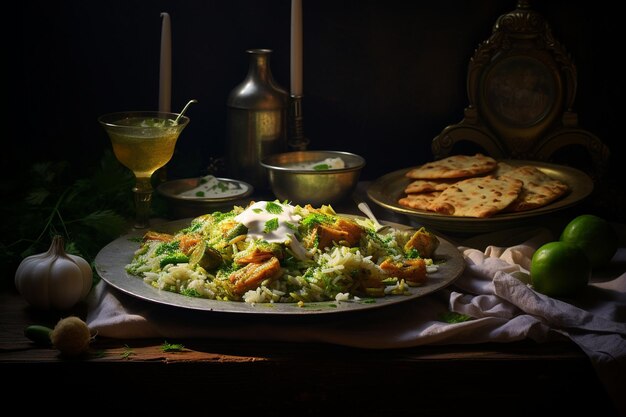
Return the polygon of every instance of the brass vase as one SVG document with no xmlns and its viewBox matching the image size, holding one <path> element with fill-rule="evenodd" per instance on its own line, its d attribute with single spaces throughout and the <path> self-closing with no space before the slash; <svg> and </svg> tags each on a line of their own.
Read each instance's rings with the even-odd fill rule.
<svg viewBox="0 0 626 417">
<path fill-rule="evenodd" d="M 287 92 L 274 81 L 270 67 L 270 55 L 272 51 L 267 49 L 251 49 L 246 51 L 250 57 L 250 61 L 248 73 L 245 79 L 231 91 L 227 100 L 228 116 L 228 169 L 232 178 L 244 180 L 260 190 L 268 190 L 268 174 L 259 162 L 264 156 L 287 151 L 287 113 L 289 98 Z"/>
</svg>

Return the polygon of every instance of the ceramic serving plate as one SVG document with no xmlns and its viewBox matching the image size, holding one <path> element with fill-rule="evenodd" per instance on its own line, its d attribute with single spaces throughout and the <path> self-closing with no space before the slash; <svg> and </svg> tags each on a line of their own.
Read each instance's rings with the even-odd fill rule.
<svg viewBox="0 0 626 417">
<path fill-rule="evenodd" d="M 178 307 L 183 309 L 211 311 L 226 313 L 280 315 L 303 315 L 332 314 L 377 308 L 415 300 L 449 285 L 460 276 L 464 268 L 464 260 L 461 254 L 453 244 L 440 237 L 440 244 L 433 258 L 439 265 L 437 272 L 428 274 L 428 279 L 424 285 L 410 288 L 408 295 L 389 295 L 384 297 L 357 301 L 340 301 L 310 302 L 301 307 L 294 303 L 259 303 L 253 304 L 242 302 L 212 300 L 185 296 L 180 294 L 157 289 L 146 283 L 139 277 L 128 274 L 124 267 L 131 262 L 134 253 L 140 246 L 139 240 L 146 231 L 136 231 L 115 240 L 104 247 L 98 254 L 95 260 L 95 266 L 98 273 L 109 285 L 132 296 L 155 303 Z M 159 225 L 155 230 L 168 233 L 174 233 L 188 226 L 192 219 L 185 219 Z M 391 226 L 405 230 L 408 226 L 388 222 Z"/>
<path fill-rule="evenodd" d="M 590 177 L 582 171 L 566 166 L 534 161 L 514 160 L 504 160 L 507 164 L 515 166 L 532 165 L 551 177 L 566 183 L 569 187 L 568 193 L 552 203 L 536 209 L 513 213 L 499 213 L 489 218 L 475 218 L 454 216 L 409 208 L 399 204 L 398 200 L 407 194 L 403 191 L 411 181 L 405 174 L 415 167 L 410 167 L 392 172 L 381 177 L 372 183 L 367 190 L 368 197 L 378 205 L 394 212 L 409 216 L 416 224 L 429 227 L 436 231 L 463 233 L 470 233 L 487 232 L 526 225 L 533 220 L 545 215 L 563 210 L 579 203 L 589 196 L 593 190 L 593 183 Z"/>
</svg>

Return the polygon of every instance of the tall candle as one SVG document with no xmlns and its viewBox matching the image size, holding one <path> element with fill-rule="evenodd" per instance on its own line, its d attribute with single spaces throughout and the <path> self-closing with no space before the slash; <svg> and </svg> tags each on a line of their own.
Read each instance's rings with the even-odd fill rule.
<svg viewBox="0 0 626 417">
<path fill-rule="evenodd" d="M 302 20 L 302 0 L 292 0 L 291 5 L 291 80 L 291 95 L 300 96 L 303 94 L 303 71 Z"/>
<path fill-rule="evenodd" d="M 167 112 L 171 112 L 171 58 L 172 54 L 171 47 L 171 28 L 170 17 L 168 13 L 161 13 L 162 21 L 161 43 L 160 58 L 159 94 L 159 111 Z"/>
</svg>

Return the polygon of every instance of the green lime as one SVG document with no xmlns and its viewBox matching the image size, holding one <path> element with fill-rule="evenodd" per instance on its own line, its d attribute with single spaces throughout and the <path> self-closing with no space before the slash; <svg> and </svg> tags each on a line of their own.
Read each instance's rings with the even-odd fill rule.
<svg viewBox="0 0 626 417">
<path fill-rule="evenodd" d="M 565 242 L 557 241 L 548 243 L 540 247 L 533 255 L 531 263 L 530 274 L 533 288 L 537 291 L 550 296 L 568 296 L 573 294 L 586 286 L 591 275 L 591 267 L 589 261 L 581 249 L 577 246 Z"/>
<path fill-rule="evenodd" d="M 560 237 L 560 241 L 571 243 L 581 248 L 585 253 L 589 259 L 593 268 L 605 265 L 609 262 L 617 250 L 618 246 L 618 236 L 611 224 L 602 218 L 591 214 L 585 214 L 577 217 L 567 224 Z"/>
</svg>

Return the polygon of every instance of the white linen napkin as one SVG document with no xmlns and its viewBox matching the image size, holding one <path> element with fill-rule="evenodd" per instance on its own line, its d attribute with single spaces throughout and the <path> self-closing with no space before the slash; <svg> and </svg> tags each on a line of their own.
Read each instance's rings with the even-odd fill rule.
<svg viewBox="0 0 626 417">
<path fill-rule="evenodd" d="M 537 293 L 516 277 L 528 273 L 532 255 L 538 246 L 553 239 L 548 230 L 525 231 L 525 243 L 506 247 L 490 246 L 483 250 L 462 246 L 458 247 L 466 261 L 466 270 L 453 286 L 413 301 L 347 314 L 332 314 L 293 320 L 275 317 L 194 311 L 152 303 L 122 293 L 101 282 L 89 296 L 87 323 L 91 330 L 104 337 L 123 338 L 218 338 L 245 340 L 265 340 L 295 342 L 318 342 L 373 349 L 398 348 L 432 344 L 465 344 L 489 342 L 510 342 L 528 338 L 540 342 L 567 337 L 574 341 L 589 357 L 612 397 L 622 403 L 617 405 L 626 411 L 626 405 L 620 396 L 626 383 L 626 274 L 626 250 L 622 249 L 614 259 L 618 272 L 590 285 L 580 298 L 566 302 Z M 474 318 L 465 322 L 450 324 L 441 318 L 448 310 Z M 510 238 L 516 234 L 502 233 L 500 237 Z M 497 242 L 496 236 L 488 236 L 488 241 Z"/>
<path fill-rule="evenodd" d="M 548 231 L 538 234 L 522 244 L 506 248 L 490 246 L 483 252 L 473 248 L 460 247 L 466 261 L 466 271 L 454 285 L 465 292 L 452 292 L 449 305 L 453 311 L 476 317 L 504 317 L 513 322 L 520 322 L 528 337 L 540 342 L 546 339 L 546 328 L 552 333 L 559 333 L 570 338 L 588 355 L 598 375 L 621 414 L 626 415 L 626 400 L 623 394 L 626 389 L 626 271 L 626 250 L 620 249 L 613 260 L 617 272 L 608 279 L 601 280 L 597 273 L 594 277 L 598 282 L 592 282 L 582 294 L 578 294 L 570 303 L 549 297 L 534 291 L 525 283 L 514 277 L 528 275 L 533 253 L 539 246 L 553 239 Z"/>
</svg>

